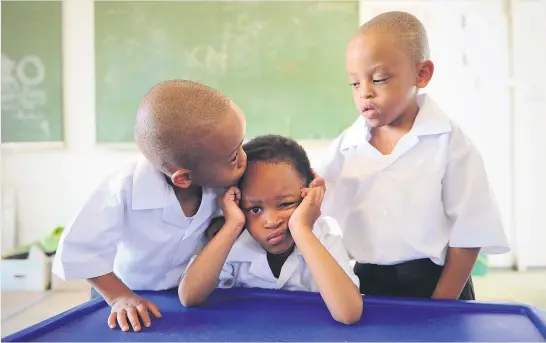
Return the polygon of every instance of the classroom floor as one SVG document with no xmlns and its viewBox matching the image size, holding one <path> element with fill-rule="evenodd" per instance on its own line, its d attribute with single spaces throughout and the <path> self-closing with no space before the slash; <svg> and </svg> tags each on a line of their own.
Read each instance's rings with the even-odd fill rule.
<svg viewBox="0 0 546 343">
<path fill-rule="evenodd" d="M 2 314 L 1 323 L 1 338 L 76 306 L 88 300 L 90 295 L 89 290 L 83 283 L 81 287 L 64 290 L 44 292 L 1 292 L 1 310 Z M 474 283 L 478 300 L 485 301 L 516 302 L 532 305 L 546 311 L 546 269 L 516 273 L 511 271 L 494 271 L 483 277 L 474 277 Z"/>
</svg>

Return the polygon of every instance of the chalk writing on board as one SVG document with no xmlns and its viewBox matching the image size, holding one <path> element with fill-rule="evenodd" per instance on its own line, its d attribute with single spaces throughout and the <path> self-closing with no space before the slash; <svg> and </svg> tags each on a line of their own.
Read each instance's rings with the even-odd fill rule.
<svg viewBox="0 0 546 343">
<path fill-rule="evenodd" d="M 2 63 L 1 96 L 2 112 L 2 116 L 10 117 L 20 121 L 29 122 L 34 122 L 42 132 L 48 136 L 50 135 L 50 128 L 44 112 L 47 104 L 47 97 L 46 92 L 43 87 L 43 82 L 46 76 L 46 70 L 43 62 L 39 57 L 32 55 L 27 55 L 16 61 L 11 59 L 5 54 L 1 55 Z"/>
<path fill-rule="evenodd" d="M 264 21 L 257 21 L 249 19 L 249 14 L 244 13 L 237 16 L 236 23 L 237 31 L 242 32 L 246 35 L 249 35 L 256 39 L 268 24 Z"/>
<path fill-rule="evenodd" d="M 223 62 L 227 57 L 210 45 L 200 45 L 195 47 L 186 53 L 186 62 L 188 67 L 202 70 L 203 71 L 212 74 L 219 71 L 225 72 L 225 67 Z"/>
<path fill-rule="evenodd" d="M 225 53 L 228 71 L 228 73 L 236 70 L 240 78 L 258 76 L 262 71 L 261 66 L 248 62 L 253 60 L 260 61 L 265 57 L 274 58 L 274 54 L 282 47 L 282 42 L 275 42 L 269 37 L 264 41 L 262 35 L 268 24 L 264 21 L 257 21 L 244 13 L 225 21 L 222 33 L 221 51 Z M 269 49 L 270 45 L 273 48 Z"/>
<path fill-rule="evenodd" d="M 219 49 L 211 45 L 198 45 L 186 53 L 186 62 L 189 67 L 200 69 L 205 72 L 211 74 L 225 73 L 227 71 L 229 54 L 228 53 L 228 43 L 231 36 L 229 32 L 224 32 L 222 45 Z"/>
</svg>

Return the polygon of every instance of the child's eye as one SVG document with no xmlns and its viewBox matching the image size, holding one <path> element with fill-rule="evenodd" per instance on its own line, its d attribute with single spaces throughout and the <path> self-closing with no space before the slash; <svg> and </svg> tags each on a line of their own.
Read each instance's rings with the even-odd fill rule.
<svg viewBox="0 0 546 343">
<path fill-rule="evenodd" d="M 382 85 L 386 84 L 386 83 L 388 79 L 386 78 L 382 79 L 375 79 L 374 78 L 373 83 L 378 85 Z"/>
<path fill-rule="evenodd" d="M 355 83 L 351 83 L 350 86 L 354 88 L 358 88 L 360 84 L 359 82 L 353 82 Z"/>
<path fill-rule="evenodd" d="M 279 208 L 284 209 L 289 208 L 297 204 L 298 203 L 292 202 L 288 203 L 284 203 L 279 206 Z"/>
<path fill-rule="evenodd" d="M 230 164 L 235 164 L 237 160 L 238 156 L 238 154 L 237 154 L 230 160 Z"/>
<path fill-rule="evenodd" d="M 261 212 L 261 208 L 257 207 L 252 207 L 248 209 L 247 210 L 247 211 L 253 214 L 259 214 Z"/>
</svg>

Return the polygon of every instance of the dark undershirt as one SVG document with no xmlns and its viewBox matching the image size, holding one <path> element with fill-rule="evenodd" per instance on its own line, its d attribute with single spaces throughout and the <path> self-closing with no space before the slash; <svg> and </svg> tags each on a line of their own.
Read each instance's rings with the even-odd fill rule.
<svg viewBox="0 0 546 343">
<path fill-rule="evenodd" d="M 275 278 L 279 278 L 282 268 L 287 259 L 294 250 L 295 248 L 295 244 L 294 244 L 285 252 L 277 255 L 267 252 L 267 258 L 269 266 Z"/>
</svg>

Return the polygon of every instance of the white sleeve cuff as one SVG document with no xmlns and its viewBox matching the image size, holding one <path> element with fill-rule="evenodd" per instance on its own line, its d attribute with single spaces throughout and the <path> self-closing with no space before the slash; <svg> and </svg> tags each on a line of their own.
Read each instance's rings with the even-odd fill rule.
<svg viewBox="0 0 546 343">
<path fill-rule="evenodd" d="M 234 269 L 232 265 L 228 263 L 225 263 L 223 267 L 219 276 L 219 283 L 218 288 L 231 288 L 235 286 L 235 282 Z"/>
<path fill-rule="evenodd" d="M 56 256 L 52 268 L 53 273 L 64 281 L 70 281 L 80 279 L 87 279 L 101 276 L 113 272 L 113 264 L 105 261 L 87 261 L 84 263 L 69 263 L 71 264 L 62 263 L 61 256 Z"/>
<path fill-rule="evenodd" d="M 481 253 L 492 254 L 502 254 L 510 251 L 500 218 L 492 212 L 489 216 L 487 213 L 476 213 L 475 215 L 459 218 L 454 224 L 451 231 L 451 235 L 449 243 L 449 247 L 464 248 L 481 248 Z"/>
</svg>

